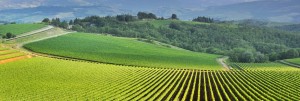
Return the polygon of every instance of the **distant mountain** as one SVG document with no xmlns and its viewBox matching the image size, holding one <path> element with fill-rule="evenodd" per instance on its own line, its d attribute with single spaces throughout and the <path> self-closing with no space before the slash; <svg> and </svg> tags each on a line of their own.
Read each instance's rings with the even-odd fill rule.
<svg viewBox="0 0 300 101">
<path fill-rule="evenodd" d="M 160 1 L 156 0 L 152 1 L 142 0 L 104 0 L 104 1 L 94 5 L 71 5 L 63 6 L 59 5 L 53 6 L 41 6 L 29 8 L 21 9 L 10 9 L 0 10 L 0 20 L 8 21 L 27 22 L 34 22 L 39 21 L 46 17 L 52 18 L 57 17 L 64 19 L 69 19 L 77 17 L 83 17 L 93 15 L 105 16 L 109 15 L 126 14 L 137 14 L 138 11 L 145 11 L 154 13 L 159 16 L 168 17 L 173 13 L 177 14 L 180 19 L 186 20 L 190 20 L 198 16 L 207 16 L 212 17 L 223 20 L 231 20 L 254 19 L 265 20 L 269 21 L 282 22 L 300 22 L 300 0 L 263 0 L 248 2 L 238 3 L 225 5 L 205 7 L 199 0 L 198 4 L 193 4 L 193 2 L 176 0 L 172 0 Z M 207 1 L 207 5 L 209 5 L 209 1 Z"/>
<path fill-rule="evenodd" d="M 131 11 L 129 10 L 120 9 L 107 6 L 61 6 L 41 6 L 39 7 L 30 8 L 20 9 L 12 9 L 4 10 L 0 11 L 0 18 L 2 18 L 1 20 L 11 21 L 22 22 L 32 22 L 41 21 L 44 17 L 53 18 L 58 17 L 64 19 L 72 19 L 78 17 L 84 17 L 92 15 L 106 16 L 127 13 L 131 14 Z"/>
<path fill-rule="evenodd" d="M 262 1 L 258 1 L 242 3 L 235 4 L 222 6 L 212 7 L 211 7 L 206 10 L 202 12 L 196 13 L 194 14 L 198 14 L 202 13 L 204 15 L 208 15 L 210 16 L 228 20 L 247 19 L 260 19 L 272 21 L 281 22 L 300 22 L 300 0 L 264 0 Z"/>
</svg>

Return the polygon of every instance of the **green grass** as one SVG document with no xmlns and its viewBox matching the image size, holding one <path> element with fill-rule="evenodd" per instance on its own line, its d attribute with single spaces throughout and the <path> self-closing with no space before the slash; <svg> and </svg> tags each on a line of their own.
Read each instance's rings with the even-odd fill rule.
<svg viewBox="0 0 300 101">
<path fill-rule="evenodd" d="M 300 58 L 296 58 L 294 59 L 287 59 L 286 61 L 297 64 L 298 65 L 300 65 Z"/>
<path fill-rule="evenodd" d="M 239 99 L 259 101 L 264 100 L 271 100 L 300 101 L 299 89 L 300 77 L 299 71 L 213 71 L 191 70 L 164 69 L 148 68 L 139 68 L 102 64 L 97 64 L 62 60 L 40 57 L 27 59 L 0 65 L 0 96 L 1 100 L 6 101 L 64 101 L 68 100 L 75 101 L 87 101 L 118 100 L 122 101 L 143 100 L 170 100 L 197 101 L 215 98 L 215 100 L 222 101 L 219 99 L 228 100 L 239 100 Z"/>
<path fill-rule="evenodd" d="M 245 70 L 254 70 L 258 71 L 256 70 L 267 71 L 300 71 L 300 69 L 298 68 L 293 67 L 289 66 L 279 63 L 269 62 L 271 63 L 233 63 L 237 65 L 236 66 L 232 66 L 236 69 L 240 69 L 238 68 Z"/>
<path fill-rule="evenodd" d="M 39 29 L 46 26 L 45 24 L 9 24 L 7 25 L 0 25 L 0 34 L 5 34 L 9 32 L 15 35 L 18 35 L 28 32 Z"/>
<path fill-rule="evenodd" d="M 107 36 L 96 34 L 78 33 L 74 33 L 54 38 L 32 43 L 25 45 L 25 48 L 38 52 L 43 53 L 51 54 L 60 56 L 91 60 L 108 63 L 141 66 L 153 67 L 170 68 L 193 69 L 218 70 L 222 69 L 221 65 L 216 62 L 217 55 L 202 53 L 191 52 L 186 50 L 180 50 L 152 44 L 138 41 L 136 39 Z"/>
</svg>

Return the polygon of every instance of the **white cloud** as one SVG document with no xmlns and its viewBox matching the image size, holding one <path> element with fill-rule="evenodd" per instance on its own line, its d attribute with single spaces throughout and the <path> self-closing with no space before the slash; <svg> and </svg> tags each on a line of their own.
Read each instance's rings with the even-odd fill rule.
<svg viewBox="0 0 300 101">
<path fill-rule="evenodd" d="M 2 0 L 0 3 L 1 7 L 0 5 L 0 9 L 13 9 L 28 8 L 37 7 L 41 5 L 43 5 L 41 4 L 45 1 L 43 0 L 25 0 L 27 1 L 23 0 Z"/>
</svg>

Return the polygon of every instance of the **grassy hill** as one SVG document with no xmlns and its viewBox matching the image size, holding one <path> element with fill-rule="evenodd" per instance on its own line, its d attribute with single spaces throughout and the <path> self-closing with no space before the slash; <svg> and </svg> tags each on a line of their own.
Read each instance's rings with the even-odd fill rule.
<svg viewBox="0 0 300 101">
<path fill-rule="evenodd" d="M 45 24 L 9 24 L 7 25 L 0 25 L 0 34 L 5 34 L 9 32 L 15 35 L 17 35 L 31 31 L 39 29 L 46 26 Z"/>
<path fill-rule="evenodd" d="M 297 58 L 293 59 L 287 59 L 286 61 L 299 65 L 300 65 L 300 58 Z"/>
<path fill-rule="evenodd" d="M 102 62 L 107 63 L 140 66 L 154 67 L 167 68 L 179 68 L 196 69 L 217 70 L 222 69 L 220 65 L 216 62 L 216 58 L 220 56 L 216 55 L 202 53 L 198 53 L 185 50 L 180 50 L 158 45 L 148 43 L 139 41 L 135 39 L 129 38 L 123 38 L 110 36 L 106 36 L 97 34 L 75 33 L 50 39 L 32 43 L 25 45 L 24 47 L 33 51 L 43 53 L 61 56 L 82 59 Z"/>
</svg>

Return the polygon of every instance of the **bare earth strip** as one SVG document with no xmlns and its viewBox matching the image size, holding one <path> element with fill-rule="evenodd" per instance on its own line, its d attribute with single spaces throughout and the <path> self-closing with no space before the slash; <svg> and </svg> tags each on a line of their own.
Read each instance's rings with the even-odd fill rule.
<svg viewBox="0 0 300 101">
<path fill-rule="evenodd" d="M 30 55 L 25 55 L 27 56 L 22 56 L 8 59 L 4 60 L 2 60 L 1 59 L 0 64 L 4 64 L 10 62 L 12 62 L 24 59 L 31 58 L 33 57 Z"/>
<path fill-rule="evenodd" d="M 229 58 L 227 57 L 221 57 L 223 58 L 219 58 L 218 57 L 217 62 L 223 66 L 226 70 L 228 70 L 233 69 L 224 62 Z"/>
</svg>

